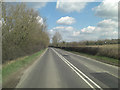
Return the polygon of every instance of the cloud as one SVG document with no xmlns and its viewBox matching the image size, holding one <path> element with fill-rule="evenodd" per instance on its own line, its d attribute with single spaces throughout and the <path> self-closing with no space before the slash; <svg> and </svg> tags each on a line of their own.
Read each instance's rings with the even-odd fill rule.
<svg viewBox="0 0 120 90">
<path fill-rule="evenodd" d="M 66 25 L 70 25 L 74 23 L 75 23 L 75 19 L 72 17 L 67 16 L 65 17 L 61 17 L 58 21 L 57 19 L 57 24 Z"/>
<path fill-rule="evenodd" d="M 58 1 L 56 5 L 56 7 L 57 9 L 62 11 L 65 12 L 69 13 L 72 12 L 79 12 L 83 10 L 87 4 L 86 2 L 60 2 Z"/>
<path fill-rule="evenodd" d="M 81 29 L 81 34 L 86 37 L 89 37 L 87 38 L 92 40 L 94 36 L 94 39 L 109 39 L 118 38 L 118 26 L 117 21 L 115 21 L 111 19 L 105 19 L 107 20 L 103 20 L 98 23 L 96 27 L 90 26 L 89 26 L 85 28 Z"/>
<path fill-rule="evenodd" d="M 94 8 L 92 9 L 95 11 L 95 15 L 103 18 L 116 19 L 117 19 L 118 15 L 118 1 L 120 0 L 112 0 L 114 1 L 107 0 L 103 0 L 105 1 L 101 2 L 101 4 Z"/>
<path fill-rule="evenodd" d="M 118 38 L 118 25 L 117 21 L 110 19 L 105 19 L 97 23 L 97 26 L 89 26 L 85 28 L 81 29 L 77 29 L 71 26 L 61 26 L 55 27 L 48 31 L 51 33 L 51 37 L 53 36 L 56 31 L 60 32 L 60 33 L 62 36 L 63 40 L 70 42 L 71 41 L 77 41 L 88 40 L 92 40 L 107 39 L 114 39 Z"/>
<path fill-rule="evenodd" d="M 118 20 L 117 22 L 118 18 L 118 1 L 120 0 L 112 0 L 114 1 L 110 0 L 112 1 L 108 0 L 103 0 L 105 1 L 101 2 L 101 4 L 94 8 L 92 9 L 95 11 L 95 15 L 101 17 L 105 19 L 105 20 L 100 21 L 95 28 L 93 33 L 91 34 L 96 35 L 97 38 L 98 36 L 98 39 L 107 39 L 118 38 Z"/>
<path fill-rule="evenodd" d="M 64 27 L 66 26 L 61 26 L 53 28 L 55 30 L 59 30 L 64 31 L 62 30 L 67 31 L 73 31 L 74 29 L 74 28 L 70 26 Z"/>
<path fill-rule="evenodd" d="M 81 32 L 84 33 L 92 33 L 95 29 L 95 27 L 91 26 L 89 26 L 86 28 L 81 29 Z"/>
<path fill-rule="evenodd" d="M 36 17 L 38 18 L 36 18 L 39 24 L 40 22 L 41 26 L 44 22 L 42 17 L 38 16 Z"/>
<path fill-rule="evenodd" d="M 67 26 L 58 26 L 56 27 L 55 27 L 50 30 L 49 30 L 51 34 L 54 34 L 56 31 L 64 33 L 68 33 L 74 31 L 74 28 L 70 26 L 65 27 Z"/>
<path fill-rule="evenodd" d="M 56 31 L 60 33 L 62 36 L 63 40 L 67 41 L 71 41 L 71 37 L 73 36 L 73 33 L 77 30 L 71 26 L 58 26 L 56 27 L 55 27 L 49 30 L 48 31 L 50 35 L 50 38 L 52 38 Z"/>
<path fill-rule="evenodd" d="M 80 35 L 80 31 L 74 31 L 73 34 L 73 36 L 77 36 Z"/>
<path fill-rule="evenodd" d="M 37 10 L 46 6 L 47 2 L 27 2 L 26 4 L 29 8 L 33 8 L 33 9 Z"/>
<path fill-rule="evenodd" d="M 110 28 L 114 27 L 118 27 L 118 22 L 111 19 L 108 19 L 104 20 L 98 23 L 97 26 L 100 27 L 105 27 L 103 28 L 107 27 L 111 27 Z"/>
</svg>

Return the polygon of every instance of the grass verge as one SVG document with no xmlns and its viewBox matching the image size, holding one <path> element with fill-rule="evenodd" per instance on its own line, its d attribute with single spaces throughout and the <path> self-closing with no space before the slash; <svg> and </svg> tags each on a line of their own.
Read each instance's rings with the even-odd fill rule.
<svg viewBox="0 0 120 90">
<path fill-rule="evenodd" d="M 16 59 L 18 60 L 14 60 L 8 63 L 6 63 L 6 64 L 2 66 L 2 75 L 3 83 L 5 81 L 8 76 L 17 71 L 21 69 L 22 68 L 23 68 L 28 65 L 32 63 L 34 61 L 42 54 L 44 50 L 42 50 L 32 55 L 23 57 L 21 58 Z"/>
<path fill-rule="evenodd" d="M 70 51 L 66 50 L 66 51 L 76 54 L 87 57 L 93 59 L 103 62 L 109 64 L 117 66 L 119 66 L 120 68 L 119 61 L 120 60 L 116 59 L 107 57 L 95 55 L 95 56 L 89 54 L 83 53 L 72 51 Z"/>
</svg>

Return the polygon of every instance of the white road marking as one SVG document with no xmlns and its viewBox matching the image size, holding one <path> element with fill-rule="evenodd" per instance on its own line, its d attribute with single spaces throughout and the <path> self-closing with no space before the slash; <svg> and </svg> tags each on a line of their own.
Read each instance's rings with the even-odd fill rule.
<svg viewBox="0 0 120 90">
<path fill-rule="evenodd" d="M 67 51 L 64 52 L 66 52 L 70 54 L 71 54 L 81 57 L 91 60 L 95 62 L 97 62 L 108 66 L 111 67 L 118 69 L 120 67 L 116 66 L 115 66 L 102 62 L 96 60 L 91 58 L 80 55 L 75 54 Z"/>
<path fill-rule="evenodd" d="M 85 78 L 86 78 L 98 88 L 102 90 L 103 89 L 82 72 L 76 67 L 72 64 L 66 59 L 57 52 L 53 48 L 52 49 L 72 70 L 75 71 L 76 74 L 83 79 L 91 88 L 95 89 Z M 79 75 L 82 74 L 83 76 Z M 85 76 L 83 77 L 83 76 Z M 86 77 L 84 78 L 84 77 Z"/>
<path fill-rule="evenodd" d="M 111 65 L 109 64 L 98 61 L 87 57 L 75 54 L 64 50 L 61 50 L 68 53 L 74 55 L 85 58 L 89 60 L 91 60 L 98 63 L 109 66 L 110 67 L 112 67 L 118 70 L 120 69 L 120 67 Z M 115 77 L 120 79 L 120 78 L 117 73 L 117 76 L 113 74 L 108 71 L 102 71 L 104 70 L 98 72 L 106 72 Z M 118 71 L 117 72 L 118 74 Z"/>
</svg>

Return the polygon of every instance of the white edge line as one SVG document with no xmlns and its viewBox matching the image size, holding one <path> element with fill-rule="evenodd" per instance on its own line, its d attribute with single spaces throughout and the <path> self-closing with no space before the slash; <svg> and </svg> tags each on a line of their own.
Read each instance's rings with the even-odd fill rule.
<svg viewBox="0 0 120 90">
<path fill-rule="evenodd" d="M 94 61 L 108 66 L 111 67 L 118 69 L 120 67 L 115 66 L 105 63 L 98 61 L 94 59 L 90 58 L 80 55 L 75 54 L 64 50 L 66 52 L 74 55 L 88 59 L 93 60 L 91 61 L 95 60 Z M 60 50 L 62 50 L 61 48 Z"/>
<path fill-rule="evenodd" d="M 68 63 L 70 63 L 71 65 L 72 66 L 80 73 L 86 78 L 99 88 L 102 88 L 98 85 L 87 76 L 82 72 L 68 61 Z"/>
<path fill-rule="evenodd" d="M 66 52 L 70 54 L 76 55 L 76 56 L 85 58 L 89 60 L 91 60 L 98 63 L 109 66 L 109 67 L 113 67 L 114 69 L 118 69 L 119 71 L 120 67 L 115 66 L 102 62 L 98 61 L 94 59 L 90 58 L 80 55 L 75 54 L 68 51 L 67 51 L 60 49 L 61 50 Z M 104 72 L 106 72 L 117 78 L 120 78 L 120 77 L 117 76 L 107 71 Z"/>
<path fill-rule="evenodd" d="M 54 50 L 53 48 L 52 49 L 63 61 L 66 62 L 67 65 L 71 68 L 77 73 L 77 75 L 79 75 L 91 88 L 95 88 L 79 74 L 80 72 L 83 76 L 86 77 L 88 80 L 91 81 L 95 86 L 97 86 L 98 88 L 101 88 L 99 85 L 96 84 L 95 82 L 93 81 L 90 78 L 80 71 L 78 68 L 77 68 L 67 60 L 59 54 L 58 54 L 59 53 Z M 74 66 L 72 67 L 70 65 Z M 79 73 L 77 71 L 79 71 Z M 73 67 L 75 67 L 73 68 Z M 76 68 L 74 69 L 74 68 Z M 75 70 L 75 69 L 77 69 Z M 70 64 L 70 65 L 69 64 Z M 77 71 L 76 70 L 77 70 Z"/>
</svg>

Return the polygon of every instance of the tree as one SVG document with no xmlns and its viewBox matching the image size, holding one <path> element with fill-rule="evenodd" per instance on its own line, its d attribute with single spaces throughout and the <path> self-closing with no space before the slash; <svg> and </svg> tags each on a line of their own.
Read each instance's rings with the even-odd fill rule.
<svg viewBox="0 0 120 90">
<path fill-rule="evenodd" d="M 8 60 L 12 60 L 18 57 L 19 57 L 27 55 L 32 54 L 41 50 L 42 49 L 46 48 L 49 44 L 49 37 L 47 32 L 46 32 L 47 27 L 45 21 L 45 19 L 42 24 L 38 22 L 38 21 L 37 17 L 39 16 L 38 12 L 33 9 L 27 8 L 25 4 L 24 3 L 20 3 L 18 4 L 12 5 L 8 3 L 3 3 L 2 6 L 3 11 L 2 14 L 3 23 L 2 28 L 2 48 L 3 62 L 6 62 Z"/>
<path fill-rule="evenodd" d="M 62 39 L 61 34 L 59 32 L 55 32 L 54 37 L 53 35 L 52 41 L 53 45 L 58 46 L 58 44 Z"/>
</svg>

